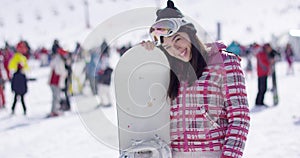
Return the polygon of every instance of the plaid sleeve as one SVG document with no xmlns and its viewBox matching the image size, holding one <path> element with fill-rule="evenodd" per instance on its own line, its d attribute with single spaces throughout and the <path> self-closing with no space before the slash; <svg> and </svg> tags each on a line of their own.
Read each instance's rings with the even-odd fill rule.
<svg viewBox="0 0 300 158">
<path fill-rule="evenodd" d="M 224 145 L 222 151 L 222 158 L 238 158 L 242 157 L 249 128 L 250 119 L 249 112 L 246 89 L 245 84 L 245 80 L 240 63 L 240 61 L 238 57 L 234 55 L 226 54 L 224 61 L 224 66 L 226 73 L 224 76 L 224 87 L 223 93 L 225 96 L 225 107 L 227 114 L 228 124 L 225 139 Z"/>
</svg>

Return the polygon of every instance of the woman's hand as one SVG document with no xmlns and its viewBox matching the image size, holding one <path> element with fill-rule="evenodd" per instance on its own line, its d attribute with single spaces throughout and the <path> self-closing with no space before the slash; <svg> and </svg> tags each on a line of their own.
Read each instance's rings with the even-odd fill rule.
<svg viewBox="0 0 300 158">
<path fill-rule="evenodd" d="M 151 41 L 147 40 L 149 41 L 143 41 L 141 42 L 141 46 L 142 46 L 147 50 L 149 51 L 154 50 L 155 46 L 155 44 Z"/>
</svg>

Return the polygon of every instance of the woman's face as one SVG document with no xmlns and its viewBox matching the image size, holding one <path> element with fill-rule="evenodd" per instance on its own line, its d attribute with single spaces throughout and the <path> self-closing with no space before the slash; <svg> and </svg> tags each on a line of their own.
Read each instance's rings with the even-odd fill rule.
<svg viewBox="0 0 300 158">
<path fill-rule="evenodd" d="M 191 60 L 192 56 L 191 50 L 192 46 L 188 34 L 184 32 L 179 32 L 169 37 L 164 37 L 164 42 L 162 45 L 163 47 L 168 53 L 170 55 L 185 62 L 189 62 Z"/>
</svg>

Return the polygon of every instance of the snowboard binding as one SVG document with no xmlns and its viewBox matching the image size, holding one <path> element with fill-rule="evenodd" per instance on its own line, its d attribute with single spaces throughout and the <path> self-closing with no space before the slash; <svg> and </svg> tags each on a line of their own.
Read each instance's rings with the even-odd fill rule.
<svg viewBox="0 0 300 158">
<path fill-rule="evenodd" d="M 148 140 L 133 140 L 132 145 L 130 148 L 123 152 L 121 154 L 119 158 L 170 158 L 172 157 L 171 150 L 168 144 L 156 135 L 155 138 L 152 138 Z"/>
</svg>

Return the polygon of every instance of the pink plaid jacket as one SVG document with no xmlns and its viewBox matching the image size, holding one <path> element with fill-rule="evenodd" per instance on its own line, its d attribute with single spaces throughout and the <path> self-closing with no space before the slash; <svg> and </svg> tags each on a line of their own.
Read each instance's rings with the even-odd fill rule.
<svg viewBox="0 0 300 158">
<path fill-rule="evenodd" d="M 216 151 L 222 151 L 222 158 L 231 157 L 242 157 L 244 147 L 248 132 L 250 119 L 244 76 L 240 64 L 239 58 L 233 54 L 222 52 L 217 56 L 211 57 L 208 65 L 203 74 L 192 86 L 188 86 L 186 82 L 181 82 L 178 97 L 171 101 L 170 120 L 171 118 L 171 146 L 173 151 L 183 152 Z"/>
</svg>

